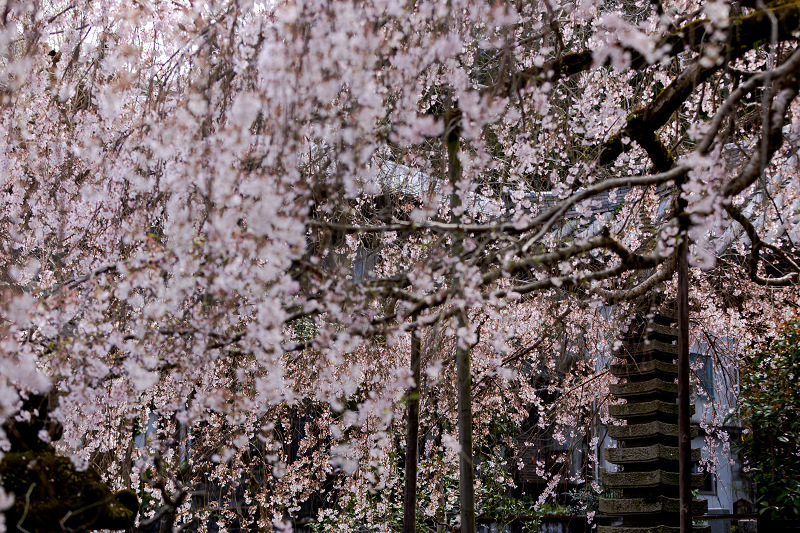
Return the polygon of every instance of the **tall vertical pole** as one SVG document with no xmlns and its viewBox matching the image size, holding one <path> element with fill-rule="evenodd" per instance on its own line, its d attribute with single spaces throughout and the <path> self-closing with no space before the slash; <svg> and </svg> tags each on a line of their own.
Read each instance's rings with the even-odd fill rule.
<svg viewBox="0 0 800 533">
<path fill-rule="evenodd" d="M 458 426 L 460 450 L 459 471 L 459 481 L 461 533 L 475 533 L 474 473 L 472 433 L 471 390 L 472 385 L 470 363 L 470 348 L 460 348 L 456 349 L 457 367 L 458 393 Z M 463 311 L 459 316 L 459 327 L 466 327 L 466 322 Z"/>
<path fill-rule="evenodd" d="M 407 402 L 407 425 L 405 471 L 403 533 L 415 533 L 416 527 L 416 500 L 418 456 L 420 384 L 421 334 L 420 330 L 413 330 L 411 341 L 411 359 L 410 363 L 414 384 L 408 389 Z"/>
<path fill-rule="evenodd" d="M 689 357 L 689 316 L 688 293 L 688 233 L 685 229 L 681 234 L 678 263 L 678 398 L 679 467 L 680 515 L 680 533 L 688 533 L 692 532 L 692 518 L 691 509 L 692 501 L 691 478 L 690 400 Z"/>
<path fill-rule="evenodd" d="M 459 458 L 459 486 L 461 533 L 475 533 L 474 474 L 472 420 L 471 404 L 472 400 L 471 389 L 472 385 L 470 363 L 470 347 L 462 348 L 457 339 L 456 359 L 457 367 L 458 427 L 460 451 Z M 445 139 L 448 157 L 448 177 L 453 190 L 451 196 L 451 222 L 459 223 L 461 219 L 457 209 L 461 204 L 461 199 L 457 191 L 457 185 L 462 176 L 462 168 L 459 156 L 460 148 L 460 115 L 456 112 L 451 112 L 446 124 Z M 455 234 L 452 251 L 457 255 L 463 252 L 462 238 L 461 234 Z M 459 330 L 467 326 L 466 311 L 462 309 L 457 315 Z M 455 290 L 459 290 L 459 278 L 454 274 L 453 284 Z"/>
</svg>

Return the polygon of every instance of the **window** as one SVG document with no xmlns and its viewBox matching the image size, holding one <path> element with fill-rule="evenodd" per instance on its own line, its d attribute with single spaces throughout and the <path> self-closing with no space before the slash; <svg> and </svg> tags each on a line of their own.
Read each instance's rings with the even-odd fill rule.
<svg viewBox="0 0 800 533">
<path fill-rule="evenodd" d="M 716 475 L 712 473 L 703 471 L 704 476 L 703 479 L 703 486 L 699 489 L 699 493 L 709 495 L 716 495 L 717 491 L 716 479 Z M 697 464 L 692 464 L 692 473 L 697 473 L 702 471 Z"/>
<path fill-rule="evenodd" d="M 699 381 L 697 385 L 697 390 L 712 400 L 715 398 L 714 385 L 714 371 L 713 362 L 709 356 L 693 353 L 689 355 L 693 374 L 695 373 Z"/>
</svg>

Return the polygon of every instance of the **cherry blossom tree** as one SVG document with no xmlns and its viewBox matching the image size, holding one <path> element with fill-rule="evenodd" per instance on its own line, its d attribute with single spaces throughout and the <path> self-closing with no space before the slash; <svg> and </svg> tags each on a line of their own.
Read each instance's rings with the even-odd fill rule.
<svg viewBox="0 0 800 533">
<path fill-rule="evenodd" d="M 164 516 L 203 528 L 211 517 L 284 530 L 308 500 L 323 501 L 318 523 L 380 528 L 403 501 L 401 483 L 411 473 L 427 483 L 418 505 L 413 484 L 405 491 L 406 527 L 412 529 L 416 515 L 440 524 L 458 506 L 462 531 L 472 531 L 483 481 L 474 464 L 513 463 L 514 438 L 503 439 L 494 422 L 518 429 L 535 405 L 556 435 L 591 425 L 608 396 L 602 363 L 614 341 L 655 295 L 670 299 L 679 235 L 689 232 L 697 334 L 737 340 L 718 353 L 734 359 L 751 339 L 770 334 L 796 310 L 800 235 L 799 4 L 792 1 L 448 1 L 71 1 L 3 0 L 0 22 L 0 206 L 0 420 L 17 415 L 25 395 L 56 390 L 64 435 L 58 446 L 80 467 L 98 467 L 115 488 L 135 488 L 143 502 L 142 523 Z M 460 504 L 442 489 L 460 461 Z M 248 515 L 237 517 L 223 502 L 214 491 L 245 501 Z M 560 393 L 558 405 L 548 407 L 542 399 Z"/>
</svg>

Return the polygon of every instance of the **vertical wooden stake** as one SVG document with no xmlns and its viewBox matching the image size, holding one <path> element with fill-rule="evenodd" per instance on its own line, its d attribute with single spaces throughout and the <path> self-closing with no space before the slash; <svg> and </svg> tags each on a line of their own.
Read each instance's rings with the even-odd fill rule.
<svg viewBox="0 0 800 533">
<path fill-rule="evenodd" d="M 475 533 L 474 477 L 472 419 L 471 404 L 472 399 L 471 390 L 472 385 L 470 363 L 470 348 L 457 347 L 456 351 L 458 400 L 458 427 L 460 451 L 459 470 L 459 484 L 461 533 Z M 448 177 L 453 189 L 451 196 L 451 222 L 460 223 L 461 218 L 456 209 L 462 205 L 456 186 L 462 177 L 462 168 L 459 157 L 460 145 L 460 116 L 455 112 L 447 121 L 445 139 L 448 156 Z M 463 253 L 463 237 L 457 233 L 454 237 L 453 251 L 457 254 Z M 466 311 L 462 309 L 457 316 L 459 328 L 465 328 L 467 324 Z M 453 281 L 454 291 L 459 292 L 459 280 L 455 275 Z"/>
<path fill-rule="evenodd" d="M 473 454 L 472 414 L 471 409 L 471 385 L 470 352 L 469 348 L 463 349 L 459 347 L 456 351 L 457 364 L 458 396 L 458 423 L 460 451 L 459 470 L 461 533 L 475 533 L 474 473 Z M 466 327 L 466 322 L 463 311 L 459 316 L 459 327 Z"/>
<path fill-rule="evenodd" d="M 407 425 L 405 471 L 403 533 L 415 533 L 416 527 L 416 501 L 418 457 L 419 422 L 420 380 L 421 334 L 420 330 L 413 330 L 411 341 L 411 359 L 410 363 L 414 384 L 409 388 L 407 398 Z"/>
<path fill-rule="evenodd" d="M 691 509 L 692 503 L 691 470 L 690 404 L 691 399 L 689 372 L 689 317 L 688 292 L 688 232 L 684 230 L 681 234 L 678 264 L 678 393 L 679 471 L 680 511 L 680 533 L 688 533 L 692 532 L 692 518 Z"/>
</svg>

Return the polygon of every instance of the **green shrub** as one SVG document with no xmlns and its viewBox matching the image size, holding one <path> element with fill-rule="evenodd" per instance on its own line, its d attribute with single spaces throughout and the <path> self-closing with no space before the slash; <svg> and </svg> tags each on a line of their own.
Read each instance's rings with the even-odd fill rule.
<svg viewBox="0 0 800 533">
<path fill-rule="evenodd" d="M 784 324 L 777 339 L 764 350 L 754 352 L 747 357 L 741 371 L 740 415 L 745 429 L 740 451 L 748 466 L 751 477 L 755 485 L 760 512 L 766 519 L 800 519 L 800 316 Z"/>
</svg>

